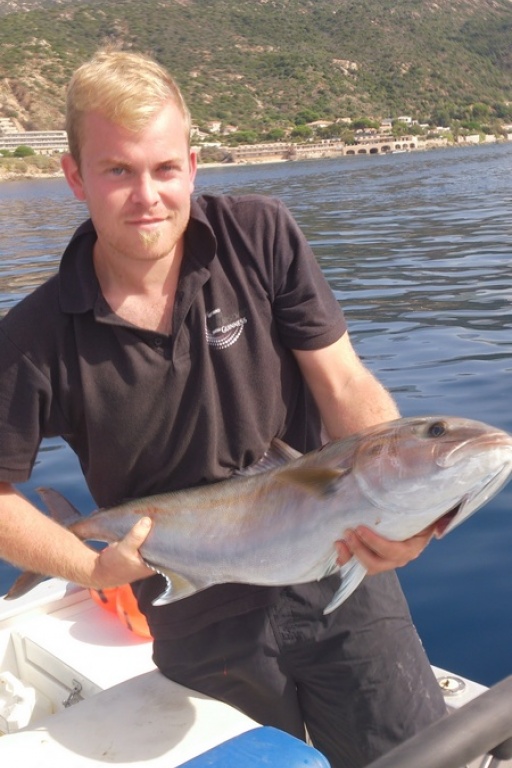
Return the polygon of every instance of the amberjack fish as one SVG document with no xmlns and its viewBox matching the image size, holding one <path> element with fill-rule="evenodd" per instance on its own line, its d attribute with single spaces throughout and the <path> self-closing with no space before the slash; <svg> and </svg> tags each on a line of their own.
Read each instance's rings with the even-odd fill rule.
<svg viewBox="0 0 512 768">
<path fill-rule="evenodd" d="M 162 606 L 215 584 L 233 582 L 263 585 L 286 585 L 318 580 L 339 571 L 341 578 L 340 586 L 324 613 L 332 611 L 349 596 L 365 576 L 365 567 L 355 558 L 340 569 L 335 544 L 347 530 L 363 524 L 392 540 L 405 540 L 435 523 L 435 535 L 441 538 L 476 511 L 500 490 L 512 473 L 512 435 L 478 421 L 441 416 L 396 419 L 302 455 L 277 439 L 258 463 L 227 480 L 205 486 L 138 499 L 82 517 L 58 492 L 47 489 L 40 492 L 51 513 L 82 540 L 112 543 L 120 540 L 143 515 L 152 518 L 152 530 L 139 552 L 150 567 L 167 578 L 167 587 L 153 603 Z M 22 574 L 6 597 L 18 597 L 32 586 Z"/>
</svg>

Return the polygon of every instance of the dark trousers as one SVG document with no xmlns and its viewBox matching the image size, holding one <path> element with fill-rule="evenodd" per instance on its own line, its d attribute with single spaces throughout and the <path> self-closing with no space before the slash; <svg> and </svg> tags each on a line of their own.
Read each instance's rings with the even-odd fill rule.
<svg viewBox="0 0 512 768">
<path fill-rule="evenodd" d="M 306 729 L 313 743 L 330 761 L 332 768 L 360 768 L 445 714 L 444 701 L 412 622 L 406 602 L 394 572 L 366 578 L 350 598 L 332 614 L 324 616 L 322 612 L 338 585 L 337 577 L 310 584 L 283 588 L 278 602 L 269 607 L 217 623 L 185 638 L 155 641 L 154 654 L 155 662 L 164 675 L 177 682 L 235 706 L 263 725 L 271 725 L 304 739 Z"/>
</svg>

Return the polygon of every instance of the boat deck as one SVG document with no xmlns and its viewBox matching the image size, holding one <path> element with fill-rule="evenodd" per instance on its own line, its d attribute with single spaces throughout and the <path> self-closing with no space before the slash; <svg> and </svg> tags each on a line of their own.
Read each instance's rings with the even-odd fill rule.
<svg viewBox="0 0 512 768">
<path fill-rule="evenodd" d="M 29 765 L 33 768 L 88 767 L 114 763 L 119 767 L 173 768 L 197 759 L 220 746 L 247 757 L 255 750 L 273 749 L 272 765 L 284 768 L 307 764 L 314 768 L 328 768 L 326 761 L 316 750 L 285 734 L 265 728 L 234 708 L 171 682 L 158 672 L 152 661 L 151 641 L 141 639 L 120 622 L 114 614 L 99 607 L 86 592 L 57 581 L 43 583 L 30 595 L 12 602 L 0 601 L 0 733 L 0 765 Z M 237 741 L 232 748 L 230 740 L 250 733 L 251 742 Z M 18 688 L 8 690 L 14 680 Z M 217 765 L 208 758 L 208 765 Z M 226 751 L 220 759 L 226 761 Z"/>
<path fill-rule="evenodd" d="M 0 600 L 0 734 L 0 764 L 28 764 L 31 768 L 90 767 L 113 763 L 120 767 L 173 768 L 198 760 L 210 750 L 230 749 L 231 740 L 237 738 L 233 764 L 222 751 L 219 763 L 210 757 L 200 765 L 245 768 L 262 763 L 252 762 L 254 750 L 273 749 L 271 763 L 274 768 L 291 768 L 295 765 L 328 768 L 325 760 L 319 753 L 285 734 L 264 728 L 234 708 L 185 688 L 164 678 L 154 666 L 151 656 L 151 641 L 140 638 L 123 625 L 114 614 L 99 607 L 90 597 L 88 591 L 51 579 L 23 598 L 11 602 Z M 484 687 L 434 667 L 444 689 L 448 706 L 455 712 L 486 691 Z M 484 766 L 482 759 L 477 759 L 469 768 Z M 510 760 L 500 764 L 504 767 L 512 768 Z M 276 748 L 276 736 L 282 740 Z"/>
</svg>

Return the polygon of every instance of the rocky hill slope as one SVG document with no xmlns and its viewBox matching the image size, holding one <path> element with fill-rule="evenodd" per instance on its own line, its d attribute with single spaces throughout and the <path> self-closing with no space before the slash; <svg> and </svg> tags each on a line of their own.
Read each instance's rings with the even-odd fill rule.
<svg viewBox="0 0 512 768">
<path fill-rule="evenodd" d="M 143 0 L 0 0 L 0 116 L 10 116 L 29 129 L 62 128 L 65 85 L 73 69 L 99 47 L 111 43 L 151 53 L 171 69 L 183 89 L 196 122 L 205 125 L 214 121 L 257 130 L 322 118 L 371 116 L 385 117 L 409 114 L 423 121 L 457 115 L 468 116 L 475 105 L 492 117 L 512 118 L 512 0 Z"/>
</svg>

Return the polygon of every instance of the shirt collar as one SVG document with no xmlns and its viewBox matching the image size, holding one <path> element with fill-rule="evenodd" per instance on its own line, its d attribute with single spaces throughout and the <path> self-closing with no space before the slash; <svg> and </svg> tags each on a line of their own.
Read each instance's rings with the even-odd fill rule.
<svg viewBox="0 0 512 768">
<path fill-rule="evenodd" d="M 92 222 L 89 218 L 74 233 L 62 257 L 59 269 L 59 292 L 61 308 L 64 313 L 79 314 L 93 310 L 100 293 L 100 288 L 93 264 L 93 249 L 97 236 Z M 205 214 L 197 200 L 192 200 L 190 218 L 185 234 L 185 256 L 182 271 L 183 279 L 200 269 L 207 267 L 216 254 L 216 238 Z"/>
</svg>

